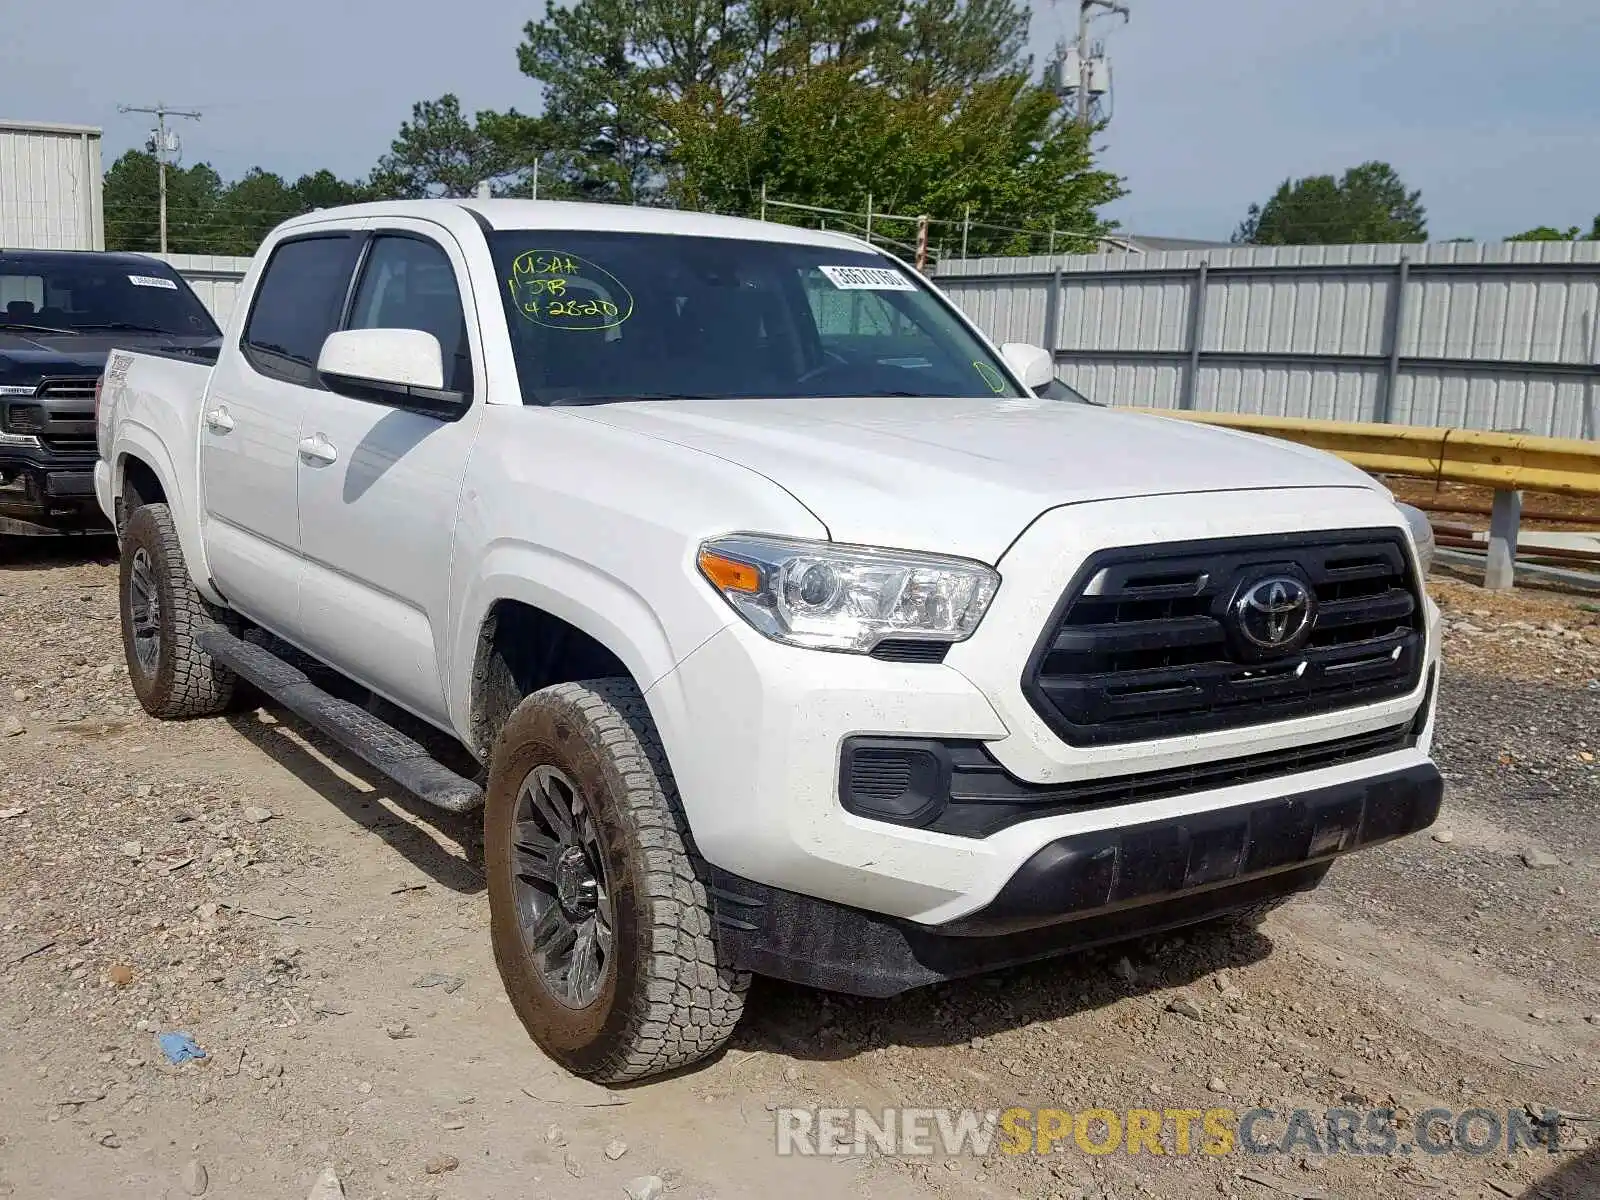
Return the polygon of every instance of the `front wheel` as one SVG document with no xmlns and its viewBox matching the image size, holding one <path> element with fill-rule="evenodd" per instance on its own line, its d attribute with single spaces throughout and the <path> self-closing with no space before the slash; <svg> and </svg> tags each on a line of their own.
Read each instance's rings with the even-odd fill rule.
<svg viewBox="0 0 1600 1200">
<path fill-rule="evenodd" d="M 169 506 L 157 503 L 139 506 L 128 519 L 121 538 L 119 591 L 122 636 L 131 683 L 141 706 L 153 716 L 167 718 L 211 715 L 225 711 L 234 693 L 235 675 L 212 660 L 198 645 L 198 634 L 217 623 L 211 608 L 197 592 L 187 571 Z"/>
<path fill-rule="evenodd" d="M 494 954 L 514 1009 L 539 1047 L 576 1074 L 607 1083 L 637 1079 L 688 1065 L 713 1052 L 728 1040 L 741 1014 L 749 976 L 719 965 L 701 861 L 691 845 L 668 765 L 643 698 L 630 680 L 605 679 L 549 687 L 524 699 L 507 720 L 493 753 L 485 810 L 485 849 Z"/>
</svg>

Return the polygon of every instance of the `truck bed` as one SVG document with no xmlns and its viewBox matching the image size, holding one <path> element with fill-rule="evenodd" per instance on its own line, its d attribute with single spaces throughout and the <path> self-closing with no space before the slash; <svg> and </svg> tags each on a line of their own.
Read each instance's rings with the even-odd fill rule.
<svg viewBox="0 0 1600 1200">
<path fill-rule="evenodd" d="M 169 447 L 194 447 L 216 356 L 215 350 L 147 352 L 118 349 L 111 351 L 103 377 L 97 423 L 97 446 L 107 469 L 107 487 L 97 493 L 108 518 L 115 522 L 114 506 L 120 483 L 117 458 L 131 451 L 140 451 L 149 461 L 167 461 Z M 172 471 L 168 486 L 179 493 L 167 497 L 174 506 L 192 512 L 196 479 L 192 462 Z"/>
</svg>

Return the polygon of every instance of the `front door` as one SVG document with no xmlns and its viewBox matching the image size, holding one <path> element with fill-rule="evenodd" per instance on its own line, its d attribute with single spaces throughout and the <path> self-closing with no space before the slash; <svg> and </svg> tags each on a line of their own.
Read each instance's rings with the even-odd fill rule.
<svg viewBox="0 0 1600 1200">
<path fill-rule="evenodd" d="M 429 720 L 448 727 L 446 661 L 452 546 L 462 483 L 483 410 L 481 398 L 456 422 L 322 391 L 308 408 L 302 426 L 299 477 L 300 545 L 306 562 L 298 627 L 307 650 L 335 664 L 368 687 Z M 388 220 L 369 233 L 344 328 L 416 328 L 436 335 L 444 354 L 445 388 L 473 395 L 476 314 L 463 305 L 465 260 L 449 232 L 428 222 Z"/>
<path fill-rule="evenodd" d="M 292 237 L 276 244 L 257 284 L 237 354 L 230 349 L 219 356 L 200 419 L 200 470 L 207 556 L 213 581 L 232 605 L 266 627 L 292 639 L 299 600 L 301 566 L 299 554 L 298 447 L 303 412 L 320 387 L 314 366 L 323 340 L 338 322 L 361 240 L 355 232 L 343 231 Z"/>
</svg>

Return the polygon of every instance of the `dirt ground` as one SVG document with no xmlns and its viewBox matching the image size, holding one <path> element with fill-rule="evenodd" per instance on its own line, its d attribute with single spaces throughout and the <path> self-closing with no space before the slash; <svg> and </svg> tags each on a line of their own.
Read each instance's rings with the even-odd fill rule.
<svg viewBox="0 0 1600 1200">
<path fill-rule="evenodd" d="M 136 710 L 122 664 L 109 543 L 0 546 L 0 1181 L 0 1197 L 306 1197 L 330 1166 L 350 1198 L 614 1198 L 660 1187 L 673 1197 L 955 1197 L 1528 1198 L 1600 1197 L 1600 610 L 1552 593 L 1491 598 L 1466 583 L 1435 583 L 1449 619 L 1437 755 L 1448 784 L 1446 812 L 1434 831 L 1342 860 L 1321 889 L 1272 914 L 1259 929 L 1205 929 L 873 1002 L 758 981 L 734 1046 L 699 1069 L 611 1093 L 563 1077 L 526 1038 L 503 996 L 490 951 L 475 822 L 413 807 L 281 712 L 160 725 Z M 1430 1156 L 1086 1154 L 1070 1143 L 1058 1154 L 828 1159 L 775 1154 L 775 1108 L 825 1106 L 1272 1109 L 1393 1106 L 1404 1125 L 1426 1108 L 1559 1111 L 1558 1149 Z M 209 1057 L 174 1067 L 161 1056 L 156 1036 L 188 1032 Z"/>
</svg>

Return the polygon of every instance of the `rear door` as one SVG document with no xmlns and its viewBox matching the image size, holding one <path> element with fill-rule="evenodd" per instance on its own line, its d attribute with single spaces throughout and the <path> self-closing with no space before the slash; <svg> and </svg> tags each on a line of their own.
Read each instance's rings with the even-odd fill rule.
<svg viewBox="0 0 1600 1200">
<path fill-rule="evenodd" d="M 287 238 L 273 246 L 235 347 L 224 348 L 203 408 L 200 431 L 200 469 L 207 555 L 215 583 L 232 605 L 270 629 L 293 639 L 299 604 L 301 567 L 298 474 L 300 427 L 309 399 L 325 393 L 314 369 L 323 340 L 338 324 L 361 241 L 357 231 L 312 232 Z"/>
<path fill-rule="evenodd" d="M 313 447 L 299 463 L 300 540 L 305 562 L 299 630 L 304 647 L 374 690 L 427 719 L 446 726 L 446 661 L 439 648 L 447 644 L 452 546 L 463 481 L 483 410 L 481 397 L 456 421 L 324 391 L 317 394 L 306 412 L 300 439 Z M 444 352 L 444 387 L 473 397 L 483 358 L 463 253 L 450 232 L 427 221 L 385 218 L 368 232 L 343 328 L 408 328 L 433 333 Z"/>
</svg>

